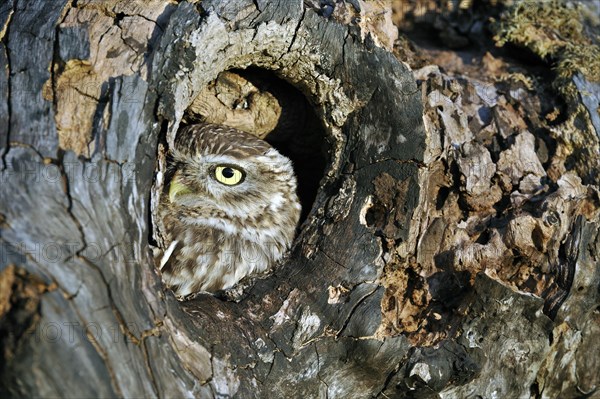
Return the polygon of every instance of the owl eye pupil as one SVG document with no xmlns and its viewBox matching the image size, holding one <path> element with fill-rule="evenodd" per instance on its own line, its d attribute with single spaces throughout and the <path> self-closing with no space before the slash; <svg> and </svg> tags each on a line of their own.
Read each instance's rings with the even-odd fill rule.
<svg viewBox="0 0 600 399">
<path fill-rule="evenodd" d="M 234 172 L 232 168 L 227 167 L 222 170 L 223 177 L 224 176 L 226 178 L 232 178 L 234 176 Z"/>
<path fill-rule="evenodd" d="M 245 173 L 243 169 L 239 169 L 234 166 L 222 165 L 217 165 L 212 171 L 212 177 L 218 182 L 228 186 L 232 186 L 240 184 L 245 178 Z"/>
</svg>

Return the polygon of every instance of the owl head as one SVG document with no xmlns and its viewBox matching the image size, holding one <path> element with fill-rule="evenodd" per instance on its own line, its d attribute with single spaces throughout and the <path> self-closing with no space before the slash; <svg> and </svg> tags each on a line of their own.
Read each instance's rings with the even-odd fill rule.
<svg viewBox="0 0 600 399">
<path fill-rule="evenodd" d="M 178 133 L 171 153 L 172 157 L 170 172 L 172 177 L 166 194 L 169 206 L 179 208 L 182 221 L 193 224 L 197 222 L 207 223 L 207 219 L 214 218 L 214 223 L 228 225 L 227 221 L 236 221 L 238 226 L 247 222 L 255 225 L 264 219 L 274 223 L 297 223 L 300 207 L 296 194 L 296 180 L 291 162 L 266 142 L 240 130 L 213 124 L 198 124 L 186 127 Z"/>
</svg>

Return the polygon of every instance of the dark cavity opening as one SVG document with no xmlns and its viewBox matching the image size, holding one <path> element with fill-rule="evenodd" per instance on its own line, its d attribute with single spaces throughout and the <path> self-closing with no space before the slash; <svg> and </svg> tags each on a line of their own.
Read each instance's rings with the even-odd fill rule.
<svg viewBox="0 0 600 399">
<path fill-rule="evenodd" d="M 202 122 L 222 124 L 252 133 L 263 139 L 292 161 L 298 182 L 298 194 L 302 207 L 300 224 L 305 220 L 312 208 L 326 167 L 329 160 L 329 146 L 326 140 L 326 131 L 308 99 L 296 88 L 270 71 L 254 67 L 244 69 L 234 69 L 220 73 L 216 80 L 208 85 L 186 111 L 181 126 Z"/>
</svg>

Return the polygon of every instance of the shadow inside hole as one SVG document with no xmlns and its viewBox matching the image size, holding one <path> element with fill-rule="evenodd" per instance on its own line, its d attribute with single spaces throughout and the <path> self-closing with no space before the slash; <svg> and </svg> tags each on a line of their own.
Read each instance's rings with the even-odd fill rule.
<svg viewBox="0 0 600 399">
<path fill-rule="evenodd" d="M 216 123 L 247 131 L 262 138 L 292 161 L 298 182 L 298 195 L 303 208 L 299 225 L 305 220 L 312 208 L 326 167 L 329 160 L 329 146 L 326 139 L 326 132 L 315 111 L 305 96 L 296 88 L 270 71 L 254 67 L 244 69 L 235 69 L 223 72 L 198 97 L 206 96 L 206 90 L 211 90 L 209 98 L 205 97 L 200 107 L 191 105 L 184 115 L 182 125 L 201 122 Z M 248 123 L 248 118 L 257 120 L 255 125 L 270 126 L 269 131 L 252 132 L 254 120 Z M 262 119 L 275 118 L 266 122 Z"/>
</svg>

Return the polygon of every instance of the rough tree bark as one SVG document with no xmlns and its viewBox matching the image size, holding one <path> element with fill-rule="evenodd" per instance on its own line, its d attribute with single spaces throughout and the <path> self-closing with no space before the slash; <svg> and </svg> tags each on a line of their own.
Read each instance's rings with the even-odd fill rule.
<svg viewBox="0 0 600 399">
<path fill-rule="evenodd" d="M 535 130 L 536 92 L 506 92 L 471 78 L 454 78 L 430 64 L 412 72 L 402 60 L 411 56 L 402 46 L 389 53 L 363 26 L 337 24 L 299 1 L 269 1 L 131 2 L 8 0 L 0 5 L 0 147 L 2 158 L 0 205 L 0 338 L 3 360 L 0 366 L 1 397 L 436 397 L 572 397 L 597 394 L 600 327 L 600 286 L 598 216 L 598 134 L 593 107 L 572 105 L 556 131 L 566 132 L 562 140 L 556 135 L 547 149 Z M 271 274 L 229 297 L 202 296 L 180 303 L 162 286 L 150 249 L 157 237 L 153 208 L 159 191 L 162 149 L 169 145 L 197 97 L 225 70 L 241 71 L 249 67 L 260 68 L 298 88 L 312 106 L 329 146 L 327 164 L 314 202 L 288 259 Z M 569 167 L 570 142 L 576 130 L 593 148 L 586 164 Z M 530 119 L 514 111 L 510 96 L 519 96 Z M 598 87 L 578 77 L 586 88 Z"/>
</svg>

